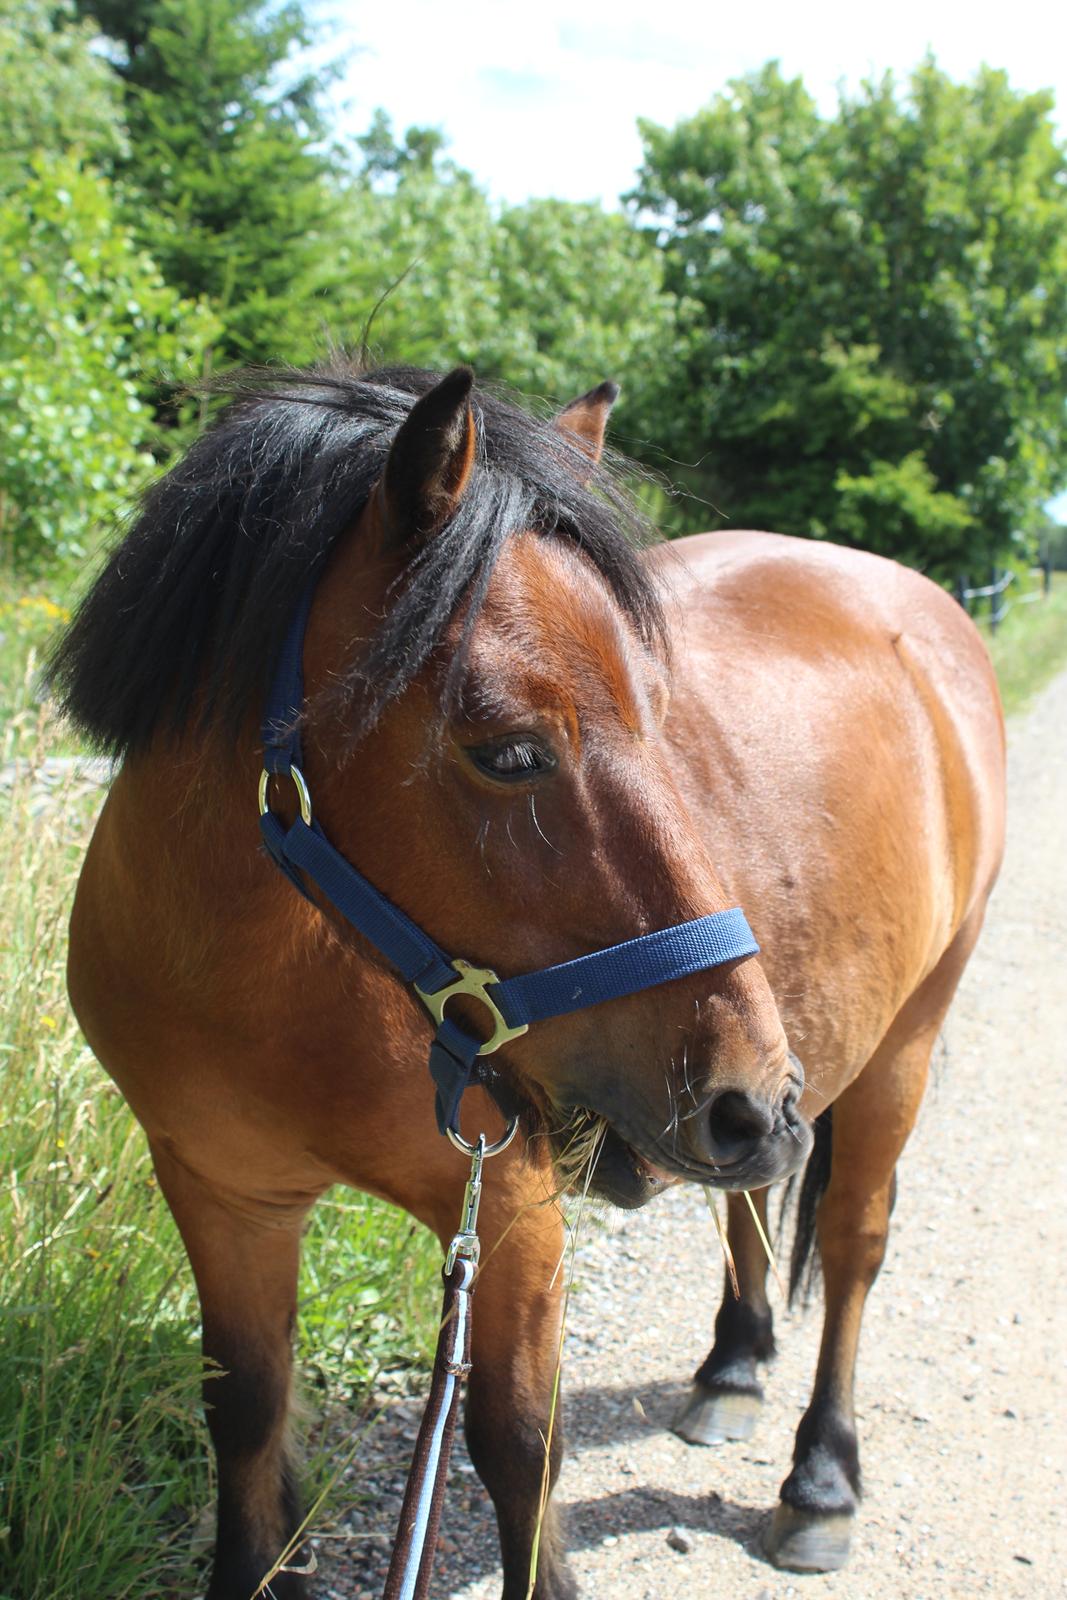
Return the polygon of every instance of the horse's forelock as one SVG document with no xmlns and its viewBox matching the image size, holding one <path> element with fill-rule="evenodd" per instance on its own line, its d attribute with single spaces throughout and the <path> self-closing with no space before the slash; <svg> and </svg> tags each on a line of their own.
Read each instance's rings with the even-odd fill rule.
<svg viewBox="0 0 1067 1600">
<path fill-rule="evenodd" d="M 194 715 L 235 735 L 264 694 L 268 675 L 300 593 L 319 574 L 332 547 L 356 523 L 384 469 L 390 445 L 415 401 L 437 383 L 440 375 L 404 366 L 363 371 L 336 361 L 312 370 L 237 374 L 225 384 L 232 401 L 183 458 L 146 493 L 136 518 L 87 594 L 49 666 L 50 682 L 69 715 L 97 746 L 119 756 L 142 747 L 159 731 L 181 732 Z M 599 571 L 639 634 L 650 643 L 664 639 L 658 595 L 638 551 L 650 533 L 615 464 L 591 466 L 588 455 L 556 429 L 488 388 L 478 387 L 472 396 L 479 437 L 476 464 L 456 513 L 432 539 L 413 549 L 410 565 L 352 683 L 359 730 L 367 731 L 425 663 L 463 599 L 469 600 L 462 645 L 473 626 L 503 541 L 525 529 L 574 542 Z"/>
</svg>

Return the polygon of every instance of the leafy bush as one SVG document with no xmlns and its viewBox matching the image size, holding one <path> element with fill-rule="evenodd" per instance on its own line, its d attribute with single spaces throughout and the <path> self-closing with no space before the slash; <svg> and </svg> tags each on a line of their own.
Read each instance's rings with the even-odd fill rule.
<svg viewBox="0 0 1067 1600">
<path fill-rule="evenodd" d="M 24 189 L 0 202 L 0 551 L 20 568 L 39 566 L 52 558 L 84 555 L 91 529 L 110 523 L 154 467 L 157 430 L 148 396 L 162 371 L 196 371 L 218 324 L 206 308 L 182 300 L 162 279 L 117 220 L 112 192 L 102 179 L 71 157 L 54 163 L 38 157 Z"/>
<path fill-rule="evenodd" d="M 127 147 L 114 75 L 106 61 L 92 48 L 93 26 L 75 23 L 71 0 L 0 0 L 0 105 L 4 106 L 0 139 L 0 196 L 13 192 L 25 181 L 34 157 L 47 153 L 58 157 L 75 147 L 96 163 L 123 154 Z"/>
</svg>

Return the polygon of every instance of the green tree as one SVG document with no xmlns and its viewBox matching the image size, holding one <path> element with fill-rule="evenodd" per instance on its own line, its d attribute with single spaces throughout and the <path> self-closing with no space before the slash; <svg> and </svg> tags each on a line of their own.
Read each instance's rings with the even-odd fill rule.
<svg viewBox="0 0 1067 1600">
<path fill-rule="evenodd" d="M 403 148 L 394 160 L 382 146 L 368 153 L 367 170 L 341 200 L 343 242 L 336 255 L 337 272 L 344 285 L 330 329 L 347 345 L 359 346 L 365 335 L 373 359 L 441 367 L 476 358 L 493 331 L 500 311 L 493 262 L 495 219 L 490 203 L 469 174 L 444 160 L 404 158 Z"/>
<path fill-rule="evenodd" d="M 398 142 L 393 132 L 391 119 L 380 107 L 374 114 L 369 130 L 355 140 L 363 155 L 363 177 L 371 186 L 393 180 L 412 167 L 431 170 L 442 156 L 446 143 L 445 135 L 438 129 L 414 126 L 407 130 L 403 143 Z"/>
<path fill-rule="evenodd" d="M 546 199 L 504 209 L 494 240 L 494 264 L 499 284 L 501 317 L 483 358 L 490 370 L 531 392 L 564 402 L 608 377 L 622 384 L 623 399 L 615 419 L 616 435 L 638 443 L 654 432 L 661 376 L 675 354 L 674 297 L 664 290 L 664 259 L 622 214 L 605 213 L 598 205 Z"/>
<path fill-rule="evenodd" d="M 363 175 L 349 197 L 348 243 L 341 256 L 347 289 L 342 334 L 355 343 L 371 315 L 370 344 L 376 358 L 441 366 L 467 359 L 485 376 L 554 402 L 569 399 L 608 376 L 624 385 L 618 430 L 644 438 L 652 427 L 660 376 L 670 361 L 675 336 L 674 299 L 663 287 L 664 263 L 652 243 L 622 215 L 604 213 L 599 206 L 543 199 L 496 210 L 470 175 L 444 157 L 435 130 L 409 129 L 399 145 L 385 116 L 379 113 L 360 142 L 366 160 Z"/>
<path fill-rule="evenodd" d="M 984 70 L 969 85 L 955 85 L 928 60 L 903 94 L 889 76 L 842 103 L 835 118 L 821 118 L 799 80 L 786 81 L 773 63 L 671 130 L 642 123 L 646 155 L 631 205 L 663 247 L 686 351 L 661 415 L 670 454 L 691 463 L 684 476 L 728 520 L 871 545 L 941 574 L 1006 551 L 1037 529 L 1042 504 L 1064 479 L 1067 312 L 1067 193 L 1064 153 L 1054 134 L 1049 96 L 1016 94 L 1002 73 Z"/>
<path fill-rule="evenodd" d="M 334 160 L 323 144 L 325 129 L 319 110 L 319 95 L 330 75 L 300 65 L 311 32 L 302 4 L 271 5 L 265 0 L 78 0 L 80 10 L 95 20 L 106 38 L 114 70 L 123 88 L 131 153 L 112 168 L 128 196 L 126 218 L 170 285 L 187 297 L 209 299 L 223 321 L 217 360 L 307 359 L 314 352 L 337 295 Z"/>
<path fill-rule="evenodd" d="M 1038 552 L 1040 559 L 1049 561 L 1054 568 L 1061 571 L 1067 570 L 1067 524 L 1060 524 L 1048 518 L 1038 537 Z"/>
</svg>

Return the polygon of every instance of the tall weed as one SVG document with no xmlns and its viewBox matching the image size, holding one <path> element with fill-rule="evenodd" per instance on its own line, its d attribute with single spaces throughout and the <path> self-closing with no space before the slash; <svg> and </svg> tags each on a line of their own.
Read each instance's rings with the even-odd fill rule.
<svg viewBox="0 0 1067 1600">
<path fill-rule="evenodd" d="M 195 1305 L 175 1233 L 158 1193 L 143 1141 L 124 1103 L 84 1046 L 66 1001 L 64 978 L 66 921 L 76 875 L 101 790 L 74 766 L 47 765 L 53 719 L 27 696 L 5 731 L 2 758 L 5 808 L 0 833 L 4 883 L 0 901 L 0 984 L 5 998 L 0 1043 L 0 1536 L 0 1595 L 16 1600 L 188 1593 L 188 1540 L 182 1536 L 208 1498 L 205 1437 L 199 1416 Z"/>
</svg>

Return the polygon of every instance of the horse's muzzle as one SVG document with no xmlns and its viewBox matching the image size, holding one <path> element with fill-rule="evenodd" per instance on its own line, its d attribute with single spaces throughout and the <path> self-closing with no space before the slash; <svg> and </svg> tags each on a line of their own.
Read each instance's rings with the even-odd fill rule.
<svg viewBox="0 0 1067 1600">
<path fill-rule="evenodd" d="M 687 1127 L 686 1154 L 711 1168 L 712 1175 L 703 1180 L 724 1188 L 753 1189 L 787 1176 L 809 1155 L 812 1139 L 810 1129 L 797 1112 L 803 1084 L 791 1079 L 773 1102 L 750 1091 L 734 1088 L 716 1093 L 703 1115 L 691 1119 Z"/>
<path fill-rule="evenodd" d="M 787 1178 L 803 1164 L 811 1150 L 813 1133 L 798 1111 L 805 1077 L 800 1062 L 791 1056 L 789 1071 L 772 1098 L 755 1090 L 735 1086 L 717 1090 L 710 1099 L 687 1113 L 677 1113 L 666 1127 L 648 1128 L 646 1116 L 614 1084 L 607 1094 L 594 1093 L 585 1103 L 606 1119 L 610 1132 L 604 1139 L 590 1186 L 614 1203 L 629 1207 L 642 1204 L 673 1180 L 682 1179 L 729 1190 L 753 1190 Z"/>
</svg>

